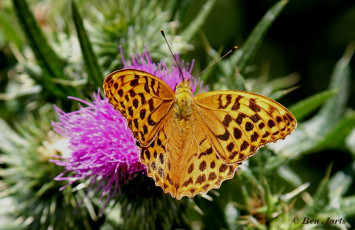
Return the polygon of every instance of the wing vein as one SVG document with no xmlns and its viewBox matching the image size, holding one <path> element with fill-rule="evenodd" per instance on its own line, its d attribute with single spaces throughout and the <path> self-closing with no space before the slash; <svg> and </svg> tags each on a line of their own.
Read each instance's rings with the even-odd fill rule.
<svg viewBox="0 0 355 230">
<path fill-rule="evenodd" d="M 197 110 L 200 117 L 200 121 L 201 119 L 202 121 L 206 127 L 207 127 L 211 134 L 209 134 L 213 136 L 209 138 L 215 138 L 217 139 L 213 133 L 211 129 L 206 123 L 203 118 L 203 117 L 200 112 L 198 108 L 196 107 L 198 106 L 195 106 L 196 110 Z M 221 156 L 222 153 L 220 153 L 218 152 L 216 147 L 212 141 L 210 141 L 211 146 L 215 147 L 216 153 L 222 161 L 223 158 Z M 220 141 L 217 140 L 217 141 L 220 146 L 220 150 L 221 148 L 224 152 L 224 149 L 220 142 Z M 217 120 L 219 121 L 219 120 L 214 113 L 213 113 Z M 225 130 L 229 133 L 230 137 L 231 135 L 227 129 Z M 223 124 L 222 125 L 224 128 Z"/>
</svg>

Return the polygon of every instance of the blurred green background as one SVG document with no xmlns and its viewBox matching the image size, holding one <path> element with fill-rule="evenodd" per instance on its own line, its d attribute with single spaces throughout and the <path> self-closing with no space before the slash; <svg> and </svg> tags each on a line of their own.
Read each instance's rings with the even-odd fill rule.
<svg viewBox="0 0 355 230">
<path fill-rule="evenodd" d="M 20 200 L 15 183 L 29 184 L 38 179 L 39 186 L 46 185 L 59 194 L 58 188 L 63 184 L 52 183 L 51 178 L 34 176 L 20 182 L 21 177 L 12 178 L 14 171 L 21 175 L 38 175 L 41 168 L 21 168 L 21 163 L 13 164 L 11 157 L 21 159 L 22 151 L 36 155 L 36 148 L 42 143 L 50 129 L 50 120 L 56 120 L 52 105 L 56 104 L 67 111 L 78 109 L 77 104 L 67 100 L 65 96 L 74 96 L 86 99 L 99 87 L 105 75 L 122 67 L 118 46 L 122 46 L 126 59 L 136 50 L 140 54 L 146 45 L 155 61 L 163 60 L 171 64 L 171 58 L 159 30 L 164 29 L 173 48 L 187 62 L 196 61 L 193 74 L 197 74 L 235 45 L 241 48 L 209 70 L 202 78 L 213 89 L 236 89 L 258 92 L 277 100 L 300 116 L 298 131 L 291 135 L 288 143 L 262 150 L 249 161 L 250 168 L 241 170 L 238 176 L 221 187 L 219 196 L 211 195 L 215 202 L 210 203 L 199 197 L 190 201 L 184 200 L 171 217 L 167 218 L 166 228 L 175 227 L 215 229 L 244 227 L 250 229 L 300 229 L 306 226 L 292 224 L 291 218 L 295 216 L 310 216 L 314 218 L 345 217 L 351 226 L 355 226 L 355 172 L 355 118 L 354 114 L 355 92 L 354 58 L 351 58 L 355 45 L 355 2 L 350 0 L 330 0 L 288 1 L 260 0 L 247 1 L 235 0 L 203 1 L 127 1 L 119 0 L 91 1 L 75 0 L 78 13 L 73 13 L 73 1 L 37 0 L 2 0 L 0 4 L 0 104 L 1 132 L 0 139 L 1 169 L 1 197 Z M 39 226 L 23 221 L 30 217 L 39 218 L 44 214 L 32 215 L 28 208 L 47 199 L 58 199 L 51 196 L 44 198 L 37 194 L 32 204 L 23 209 L 14 207 L 7 220 L 18 219 L 17 225 L 35 229 Z M 251 191 L 258 195 L 257 188 L 261 188 L 264 205 L 258 212 L 266 215 L 266 221 L 260 221 L 255 213 L 247 211 L 234 203 L 242 203 L 238 194 L 242 194 L 245 204 L 252 198 Z M 105 212 L 104 217 L 95 219 L 92 215 L 83 215 L 89 222 L 110 230 L 117 226 L 128 229 L 134 225 L 125 225 Z M 280 202 L 282 193 L 301 188 L 295 206 L 290 201 Z M 28 141 L 36 147 L 29 148 L 19 145 L 13 135 Z M 85 37 L 78 37 L 77 32 L 84 28 L 74 23 L 82 22 L 90 42 L 85 41 Z M 134 201 L 124 196 L 118 200 L 121 210 L 126 210 L 124 205 Z M 313 226 L 313 227 L 344 229 L 350 225 Z M 28 15 L 32 12 L 40 27 L 34 27 Z M 70 223 L 77 228 L 81 218 L 74 217 Z M 56 221 L 44 222 L 40 225 L 45 229 Z M 148 223 L 139 228 L 157 227 L 156 223 Z M 223 211 L 223 217 L 213 215 L 213 210 Z M 111 206 L 113 215 L 118 215 L 116 204 Z M 138 220 L 142 216 L 132 214 L 128 219 Z M 50 173 L 54 176 L 63 169 L 55 168 Z M 98 202 L 94 202 L 96 212 L 103 205 Z M 269 12 L 278 7 L 277 16 Z M 63 199 L 71 199 L 68 190 Z M 267 20 L 271 21 L 270 27 L 263 25 Z M 69 214 L 72 209 L 63 204 Z M 253 50 L 249 56 L 245 54 L 247 50 Z M 307 188 L 300 187 L 309 181 Z M 284 206 L 288 206 L 291 211 L 285 211 Z M 306 202 L 310 196 L 314 202 Z M 26 1 L 31 11 L 26 10 Z M 335 194 L 336 187 L 342 190 Z M 35 194 L 35 191 L 29 191 L 28 195 Z M 47 164 L 39 161 L 35 165 Z M 244 67 L 241 60 L 246 60 Z M 257 25 L 261 25 L 257 32 Z"/>
<path fill-rule="evenodd" d="M 334 64 L 342 55 L 349 43 L 355 39 L 354 23 L 355 19 L 355 7 L 354 2 L 349 0 L 329 1 L 309 0 L 311 1 L 290 1 L 279 17 L 273 24 L 262 43 L 260 48 L 250 63 L 260 70 L 264 64 L 270 65 L 269 72 L 270 77 L 284 76 L 296 71 L 301 76 L 299 84 L 300 88 L 288 95 L 294 102 L 327 88 Z M 218 49 L 222 46 L 226 52 L 233 45 L 242 46 L 249 34 L 260 19 L 275 2 L 270 0 L 258 1 L 233 1 L 224 0 L 217 1 L 203 27 L 204 34 L 213 48 Z M 185 5 L 188 5 L 188 9 L 183 18 L 182 22 L 188 23 L 202 5 L 204 1 L 195 1 L 191 2 L 186 1 Z M 196 45 L 198 51 L 188 53 L 188 58 L 200 59 L 204 60 L 202 43 L 197 41 L 200 39 L 196 36 Z M 353 99 L 355 90 L 353 81 L 350 91 Z M 355 100 L 350 100 L 350 106 L 355 107 Z M 353 58 L 350 65 L 354 66 L 355 62 Z M 354 79 L 354 72 L 351 77 Z"/>
</svg>

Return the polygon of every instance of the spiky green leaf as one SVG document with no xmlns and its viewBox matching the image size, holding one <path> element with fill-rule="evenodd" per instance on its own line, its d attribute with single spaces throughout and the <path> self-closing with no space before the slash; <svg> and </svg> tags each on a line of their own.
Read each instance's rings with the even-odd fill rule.
<svg viewBox="0 0 355 230">
<path fill-rule="evenodd" d="M 80 13 L 76 5 L 74 0 L 71 1 L 72 11 L 72 15 L 80 44 L 81 49 L 86 69 L 87 74 L 89 79 L 89 82 L 94 85 L 94 88 L 101 87 L 102 87 L 103 75 L 102 71 L 98 63 L 98 60 L 96 55 L 93 50 L 90 40 L 84 27 L 83 21 Z"/>
<path fill-rule="evenodd" d="M 216 1 L 217 0 L 208 0 L 203 6 L 199 12 L 199 13 L 194 19 L 183 32 L 181 35 L 182 36 L 184 41 L 190 41 L 193 36 L 199 31 L 206 20 L 206 19 L 213 7 Z"/>
<path fill-rule="evenodd" d="M 297 103 L 290 107 L 289 108 L 290 112 L 291 111 L 298 121 L 302 120 L 305 117 L 310 114 L 321 105 L 330 98 L 335 95 L 336 95 L 337 91 L 333 90 L 329 90 L 318 94 L 316 94 L 301 101 Z"/>
<path fill-rule="evenodd" d="M 273 23 L 282 11 L 289 1 L 283 0 L 278 2 L 268 10 L 264 16 L 254 28 L 250 35 L 248 37 L 243 47 L 238 50 L 233 54 L 231 58 L 231 62 L 236 66 L 237 66 L 239 71 L 243 72 L 248 63 L 250 59 L 255 53 L 259 47 L 265 35 Z"/>
</svg>

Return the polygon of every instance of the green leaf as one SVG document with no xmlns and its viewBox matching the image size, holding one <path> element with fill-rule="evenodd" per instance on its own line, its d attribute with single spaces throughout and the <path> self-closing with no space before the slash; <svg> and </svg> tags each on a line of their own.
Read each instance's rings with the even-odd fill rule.
<svg viewBox="0 0 355 230">
<path fill-rule="evenodd" d="M 206 83 L 207 82 L 208 82 L 213 75 L 212 76 L 213 70 L 213 68 L 209 68 L 209 66 L 212 66 L 220 57 L 220 53 L 213 49 L 209 43 L 207 38 L 206 37 L 203 33 L 201 33 L 202 39 L 202 43 L 204 47 L 205 51 L 208 55 L 208 56 L 212 58 L 207 65 L 208 67 L 197 75 L 196 76 L 196 77 L 200 76 L 201 80 Z M 218 62 L 217 65 L 218 67 Z"/>
<path fill-rule="evenodd" d="M 350 187 L 352 183 L 352 177 L 348 175 L 343 172 L 339 171 L 330 179 L 329 184 L 330 196 L 331 194 L 332 199 L 336 199 L 336 198 L 340 199 L 340 197 L 344 195 Z M 339 200 L 336 200 L 337 203 L 334 205 L 338 205 L 339 204 Z"/>
<path fill-rule="evenodd" d="M 226 221 L 228 225 L 228 229 L 234 230 L 237 229 L 237 225 L 235 220 L 237 219 L 238 215 L 239 214 L 237 208 L 232 204 L 234 203 L 230 202 L 226 205 L 225 209 L 224 214 L 225 212 Z"/>
<path fill-rule="evenodd" d="M 278 2 L 268 10 L 264 16 L 254 28 L 252 32 L 248 37 L 243 47 L 239 49 L 232 55 L 231 60 L 234 66 L 238 66 L 239 72 L 243 72 L 249 61 L 259 47 L 266 33 L 272 24 L 282 11 L 288 2 L 287 0 L 283 0 Z"/>
<path fill-rule="evenodd" d="M 344 56 L 338 61 L 334 69 L 331 79 L 329 90 L 337 90 L 339 93 L 334 97 L 328 100 L 321 109 L 319 115 L 322 119 L 324 124 L 322 128 L 322 131 L 327 128 L 331 128 L 330 121 L 332 125 L 342 116 L 347 102 L 350 84 L 350 68 L 349 64 L 355 50 L 355 43 L 349 45 L 345 52 Z"/>
<path fill-rule="evenodd" d="M 326 208 L 330 201 L 329 195 L 329 176 L 331 168 L 331 165 L 327 170 L 325 177 L 320 183 L 318 187 L 316 192 L 313 197 L 313 202 L 312 206 L 308 207 L 306 211 L 306 216 L 315 217 L 320 213 L 324 212 Z"/>
<path fill-rule="evenodd" d="M 355 127 L 347 137 L 345 141 L 346 143 L 347 148 L 350 150 L 354 157 L 355 157 Z"/>
<path fill-rule="evenodd" d="M 270 94 L 269 97 L 274 100 L 278 100 L 280 98 L 293 91 L 299 88 L 298 86 L 296 86 L 286 89 L 282 90 L 278 90 Z"/>
<path fill-rule="evenodd" d="M 271 80 L 271 79 L 267 81 L 267 77 L 264 78 L 266 78 L 264 82 L 264 84 L 260 85 L 261 90 L 262 89 L 265 88 L 265 85 L 266 84 L 266 85 L 274 91 L 288 89 L 286 88 L 294 87 L 297 82 L 299 82 L 300 78 L 299 74 L 295 73 L 292 73 L 287 76 L 278 78 Z"/>
<path fill-rule="evenodd" d="M 67 189 L 61 192 L 58 190 L 67 183 L 65 182 L 54 181 L 53 178 L 64 171 L 62 167 L 48 161 L 54 152 L 61 154 L 53 149 L 48 149 L 48 145 L 54 147 L 54 143 L 58 141 L 58 137 L 49 139 L 47 135 L 51 127 L 50 121 L 55 117 L 51 110 L 39 112 L 38 117 L 25 114 L 20 121 L 12 121 L 14 128 L 10 127 L 6 122 L 0 119 L 0 153 L 1 163 L 4 167 L 0 168 L 1 187 L 7 189 L 1 189 L 0 197 L 6 197 L 14 201 L 13 207 L 16 207 L 15 212 L 16 218 L 20 217 L 17 222 L 28 229 L 46 229 L 56 226 L 55 229 L 68 229 L 68 226 L 75 226 L 71 229 L 88 229 L 90 225 L 95 227 L 91 227 L 98 229 L 101 224 L 100 220 L 95 220 L 90 218 L 88 210 L 83 208 L 82 201 L 87 198 L 87 193 L 73 193 L 71 189 Z M 96 210 L 98 210 L 97 205 L 93 204 Z"/>
<path fill-rule="evenodd" d="M 81 48 L 83 57 L 87 72 L 89 81 L 90 83 L 94 84 L 94 88 L 98 87 L 102 87 L 103 75 L 102 71 L 98 63 L 98 59 L 93 50 L 90 40 L 84 27 L 82 18 L 79 11 L 78 10 L 74 0 L 72 0 L 72 14 Z"/>
<path fill-rule="evenodd" d="M 282 155 L 278 155 L 275 157 L 273 156 L 268 158 L 265 164 L 264 173 L 266 173 L 273 174 L 274 172 L 288 161 L 288 158 Z"/>
<path fill-rule="evenodd" d="M 43 79 L 39 80 L 43 86 L 46 91 L 61 97 L 66 97 L 69 93 L 69 92 L 73 92 L 72 88 L 67 87 L 63 87 L 53 82 L 53 78 L 66 79 L 63 69 L 65 65 L 65 61 L 61 60 L 49 45 L 42 31 L 38 25 L 26 1 L 24 0 L 13 0 L 14 9 L 23 31 L 33 52 L 43 71 L 42 75 Z M 73 95 L 73 93 L 69 94 Z"/>
<path fill-rule="evenodd" d="M 26 144 L 26 142 L 12 129 L 10 127 L 4 120 L 0 119 L 0 130 L 2 130 L 2 132 L 0 132 L 0 144 L 2 152 L 10 152 L 15 150 L 16 149 L 16 145 L 14 143 L 25 146 Z"/>
<path fill-rule="evenodd" d="M 1 11 L 0 14 L 0 27 L 2 30 L 3 35 L 4 35 L 6 40 L 14 42 L 18 49 L 21 50 L 22 50 L 23 46 L 22 40 L 20 35 L 21 35 L 17 29 L 14 23 L 11 21 L 12 19 L 5 11 Z"/>
<path fill-rule="evenodd" d="M 355 195 L 354 195 L 352 196 L 351 196 L 341 199 L 340 205 L 342 210 L 345 214 L 346 216 L 350 216 L 354 217 L 355 215 Z"/>
<path fill-rule="evenodd" d="M 206 20 L 206 19 L 213 7 L 216 1 L 217 0 L 210 0 L 205 3 L 197 16 L 189 25 L 184 31 L 181 35 L 184 41 L 190 41 L 193 36 L 199 31 Z"/>
<path fill-rule="evenodd" d="M 282 178 L 288 183 L 296 187 L 301 186 L 303 182 L 299 175 L 292 170 L 287 164 L 285 164 L 283 165 L 277 169 L 277 172 L 281 178 Z"/>
<path fill-rule="evenodd" d="M 342 197 L 347 191 L 352 183 L 352 178 L 351 176 L 339 171 L 328 181 L 327 189 L 324 188 L 322 195 L 320 195 L 321 185 L 314 197 L 315 198 L 312 206 L 314 206 L 316 211 L 318 210 L 317 215 L 318 217 L 322 216 L 323 217 L 333 217 L 335 216 L 339 218 L 345 218 L 344 211 L 340 207 Z M 330 173 L 330 166 L 327 171 L 327 175 L 331 174 Z M 325 190 L 328 190 L 327 194 L 325 194 Z M 320 205 L 321 209 L 319 209 Z"/>
<path fill-rule="evenodd" d="M 250 210 L 252 209 L 251 204 L 249 201 L 250 197 L 250 193 L 248 192 L 247 187 L 243 185 L 241 188 L 242 193 L 241 198 L 243 203 L 242 203 L 245 207 L 246 210 Z"/>
<path fill-rule="evenodd" d="M 328 99 L 321 108 L 315 117 L 305 122 L 299 124 L 299 127 L 283 142 L 275 144 L 270 144 L 269 147 L 275 151 L 288 157 L 296 157 L 300 154 L 304 154 L 319 150 L 319 147 L 325 146 L 324 138 L 327 137 L 328 144 L 334 141 L 330 138 L 335 137 L 336 132 L 340 132 L 340 129 L 346 125 L 352 124 L 352 119 L 344 121 L 344 124 L 340 123 L 339 122 L 344 114 L 349 90 L 350 80 L 350 70 L 349 63 L 353 54 L 355 49 L 355 45 L 353 44 L 348 47 L 344 55 L 337 63 L 332 74 L 329 91 L 337 91 L 338 93 L 333 97 Z M 345 135 L 341 135 L 336 138 L 345 139 Z M 338 144 L 341 140 L 337 139 Z M 328 134 L 332 135 L 328 138 Z"/>
<path fill-rule="evenodd" d="M 13 0 L 14 10 L 31 47 L 37 59 L 40 63 L 52 77 L 61 78 L 65 78 L 62 69 L 65 65 L 64 61 L 59 58 L 49 45 L 45 37 L 37 23 L 26 1 L 24 0 Z"/>
<path fill-rule="evenodd" d="M 218 203 L 219 202 L 212 202 L 201 197 L 197 197 L 193 199 L 200 209 L 203 210 L 203 216 L 201 217 L 202 221 L 204 224 L 204 229 L 226 229 L 228 225 L 225 216 L 224 217 L 224 212 L 222 208 Z"/>
<path fill-rule="evenodd" d="M 322 141 L 318 144 L 317 148 L 325 149 L 330 148 L 339 148 L 344 149 L 344 141 L 349 134 L 355 127 L 355 112 L 351 114 L 351 115 L 344 118 L 336 124 L 336 125 L 331 131 L 326 134 Z"/>
<path fill-rule="evenodd" d="M 274 210 L 275 206 L 274 208 L 275 201 L 274 196 L 273 198 L 272 193 L 269 185 L 264 176 L 262 181 L 265 192 L 265 202 L 267 210 L 266 209 L 266 214 L 270 219 L 272 218 L 272 214 Z"/>
<path fill-rule="evenodd" d="M 288 109 L 293 113 L 297 120 L 301 120 L 305 117 L 311 113 L 326 101 L 330 98 L 337 94 L 337 91 L 333 90 L 329 90 L 312 96 L 305 99 L 295 104 Z"/>
</svg>

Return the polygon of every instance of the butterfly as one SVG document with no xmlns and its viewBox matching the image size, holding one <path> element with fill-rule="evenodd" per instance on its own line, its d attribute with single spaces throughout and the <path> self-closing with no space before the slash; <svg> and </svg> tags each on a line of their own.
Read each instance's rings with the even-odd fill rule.
<svg viewBox="0 0 355 230">
<path fill-rule="evenodd" d="M 143 71 L 132 69 L 124 69 L 113 72 L 104 79 L 104 93 L 111 104 L 127 119 L 128 125 L 137 141 L 140 148 L 140 161 L 146 166 L 148 176 L 154 179 L 156 185 L 162 187 L 163 191 L 178 199 L 184 196 L 192 197 L 199 193 L 206 194 L 209 190 L 219 188 L 222 182 L 233 177 L 238 166 L 249 157 L 255 154 L 258 148 L 268 143 L 283 139 L 296 128 L 297 122 L 293 114 L 280 104 L 264 96 L 248 92 L 238 91 L 214 91 L 202 93 L 194 96 L 188 81 L 184 79 L 176 86 L 175 93 L 165 82 L 153 75 Z"/>
</svg>

